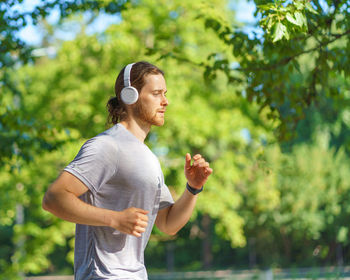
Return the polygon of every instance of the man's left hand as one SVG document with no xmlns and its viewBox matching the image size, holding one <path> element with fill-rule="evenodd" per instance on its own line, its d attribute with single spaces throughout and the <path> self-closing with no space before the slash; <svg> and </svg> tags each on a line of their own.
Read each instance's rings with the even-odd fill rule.
<svg viewBox="0 0 350 280">
<path fill-rule="evenodd" d="M 193 158 L 193 163 L 191 166 L 191 156 L 188 152 L 186 155 L 185 168 L 184 167 L 185 176 L 190 186 L 196 189 L 200 189 L 205 183 L 210 175 L 214 171 L 209 167 L 209 163 L 205 161 L 205 160 L 200 154 L 196 154 Z"/>
</svg>

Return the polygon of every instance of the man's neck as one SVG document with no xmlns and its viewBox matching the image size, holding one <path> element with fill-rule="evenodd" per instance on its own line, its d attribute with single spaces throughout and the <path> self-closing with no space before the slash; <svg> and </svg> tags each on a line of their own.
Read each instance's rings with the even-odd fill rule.
<svg viewBox="0 0 350 280">
<path fill-rule="evenodd" d="M 145 123 L 141 121 L 137 121 L 136 119 L 132 118 L 133 119 L 129 119 L 121 121 L 120 123 L 128 130 L 137 138 L 143 143 L 148 134 L 150 130 L 151 125 L 147 123 Z"/>
</svg>

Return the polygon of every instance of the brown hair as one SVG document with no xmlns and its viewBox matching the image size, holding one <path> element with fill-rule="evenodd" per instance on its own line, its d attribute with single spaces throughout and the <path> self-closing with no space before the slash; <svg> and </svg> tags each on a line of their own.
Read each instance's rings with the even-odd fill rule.
<svg viewBox="0 0 350 280">
<path fill-rule="evenodd" d="M 125 119 L 127 115 L 126 106 L 122 101 L 120 97 L 121 90 L 124 88 L 124 73 L 126 65 L 120 72 L 116 80 L 115 85 L 115 97 L 111 97 L 107 103 L 107 107 L 109 114 L 107 124 L 116 124 L 121 121 Z M 144 61 L 140 61 L 135 63 L 132 67 L 130 75 L 131 86 L 135 87 L 138 91 L 140 95 L 142 89 L 145 84 L 145 77 L 150 74 L 162 74 L 164 77 L 164 72 L 157 67 L 149 63 Z"/>
</svg>

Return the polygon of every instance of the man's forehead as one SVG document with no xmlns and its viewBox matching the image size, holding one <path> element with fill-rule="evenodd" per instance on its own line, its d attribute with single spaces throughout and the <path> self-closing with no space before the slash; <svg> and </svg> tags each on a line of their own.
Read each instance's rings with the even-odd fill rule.
<svg viewBox="0 0 350 280">
<path fill-rule="evenodd" d="M 147 74 L 144 79 L 147 80 L 151 81 L 152 80 L 164 80 L 164 76 L 161 74 Z"/>
<path fill-rule="evenodd" d="M 146 76 L 145 77 L 145 86 L 155 88 L 162 90 L 166 89 L 165 80 L 163 76 L 164 75 L 159 74 L 150 74 Z"/>
</svg>

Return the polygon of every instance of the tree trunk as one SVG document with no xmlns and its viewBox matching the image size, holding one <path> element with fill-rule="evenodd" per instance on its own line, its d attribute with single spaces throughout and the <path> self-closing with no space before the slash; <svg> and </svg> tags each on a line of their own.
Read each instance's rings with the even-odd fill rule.
<svg viewBox="0 0 350 280">
<path fill-rule="evenodd" d="M 341 267 L 342 267 L 344 263 L 343 258 L 343 252 L 342 245 L 341 243 L 337 243 L 336 246 L 336 261 L 338 266 Z"/>
<path fill-rule="evenodd" d="M 175 246 L 173 241 L 168 241 L 166 244 L 166 257 L 167 271 L 170 272 L 174 271 L 175 264 L 174 257 L 174 246 Z"/>
<path fill-rule="evenodd" d="M 282 228 L 280 232 L 281 232 L 281 234 L 283 245 L 284 251 L 284 255 L 288 263 L 290 262 L 291 258 L 291 243 L 288 235 L 286 234 L 285 233 L 284 229 Z"/>
<path fill-rule="evenodd" d="M 211 219 L 209 215 L 205 214 L 202 219 L 203 238 L 202 241 L 202 263 L 203 269 L 210 269 L 212 265 L 212 259 L 213 259 L 211 247 L 211 240 L 212 236 L 211 231 Z"/>
<path fill-rule="evenodd" d="M 255 268 L 256 264 L 256 252 L 255 248 L 256 244 L 256 239 L 253 237 L 248 239 L 249 257 L 249 266 L 251 269 Z"/>
</svg>

